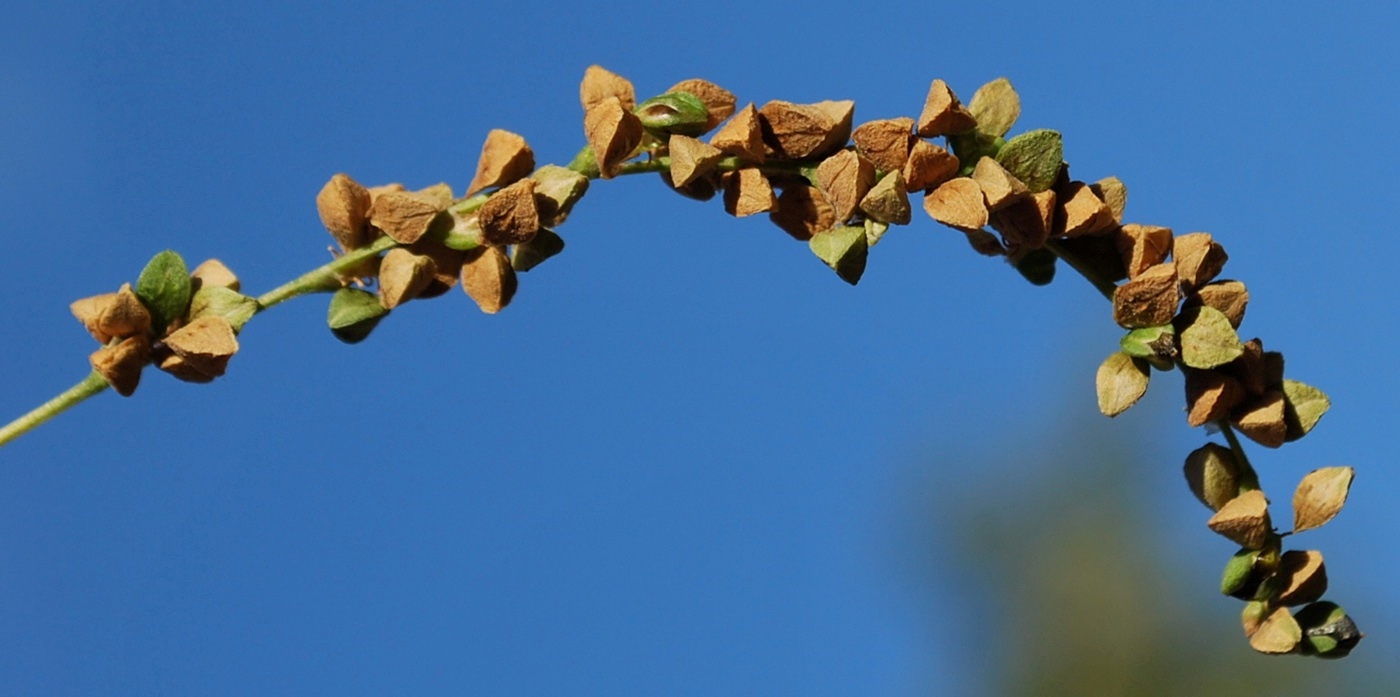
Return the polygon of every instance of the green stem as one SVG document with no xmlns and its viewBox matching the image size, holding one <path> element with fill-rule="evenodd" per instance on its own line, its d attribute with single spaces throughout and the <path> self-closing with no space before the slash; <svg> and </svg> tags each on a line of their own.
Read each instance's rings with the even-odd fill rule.
<svg viewBox="0 0 1400 697">
<path fill-rule="evenodd" d="M 342 286 L 341 273 L 374 256 L 397 245 L 396 241 L 384 235 L 368 246 L 349 252 L 332 261 L 262 295 L 256 298 L 260 311 L 274 306 L 292 298 L 309 293 L 334 291 Z"/>
<path fill-rule="evenodd" d="M 110 386 L 100 373 L 93 371 L 79 383 L 3 427 L 0 427 L 0 447 L 12 441 L 86 399 L 100 393 Z"/>
<path fill-rule="evenodd" d="M 1215 422 L 1227 441 L 1239 468 L 1239 492 L 1243 493 L 1248 491 L 1261 489 L 1257 474 L 1250 463 L 1241 442 L 1230 425 L 1222 420 Z"/>
</svg>

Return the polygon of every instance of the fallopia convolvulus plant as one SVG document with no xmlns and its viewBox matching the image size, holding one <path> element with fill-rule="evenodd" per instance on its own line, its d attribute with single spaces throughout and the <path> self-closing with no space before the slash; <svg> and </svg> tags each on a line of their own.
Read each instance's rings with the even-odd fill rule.
<svg viewBox="0 0 1400 697">
<path fill-rule="evenodd" d="M 523 275 L 565 250 L 558 230 L 595 180 L 652 173 L 681 195 L 704 201 L 719 197 L 727 213 L 739 217 L 764 214 L 850 284 L 860 281 L 872 250 L 892 227 L 911 223 L 914 195 L 931 218 L 964 234 L 977 253 L 1005 259 L 1033 284 L 1051 283 L 1061 260 L 1087 279 L 1112 302 L 1113 320 L 1127 332 L 1097 372 L 1098 407 L 1111 418 L 1130 408 L 1147 390 L 1153 371 L 1181 370 L 1185 377 L 1187 422 L 1222 435 L 1226 444 L 1208 443 L 1185 457 L 1185 475 L 1192 492 L 1213 511 L 1208 527 L 1241 547 L 1226 564 L 1220 591 L 1246 602 L 1242 619 L 1251 646 L 1262 653 L 1345 657 L 1362 637 L 1341 607 L 1321 599 L 1328 585 L 1321 552 L 1283 549 L 1284 538 L 1325 524 L 1341 510 L 1353 478 L 1351 467 L 1326 467 L 1307 474 L 1293 493 L 1293 530 L 1280 533 L 1237 433 L 1271 449 L 1305 436 L 1330 406 L 1325 393 L 1285 376 L 1282 355 L 1238 334 L 1249 298 L 1244 283 L 1220 278 L 1228 256 L 1208 232 L 1175 235 L 1169 228 L 1125 221 L 1126 186 L 1113 176 L 1088 183 L 1070 177 L 1060 133 L 1042 128 L 1007 137 L 1020 112 L 1019 97 L 1005 78 L 986 83 L 965 106 L 942 80 L 933 80 L 919 115 L 855 122 L 852 101 L 747 103 L 711 82 L 692 78 L 640 103 L 631 82 L 596 65 L 587 69 L 580 89 L 586 145 L 567 166 L 539 165 L 523 136 L 499 129 L 487 134 L 474 176 L 459 197 L 446 182 L 415 191 L 398 184 L 366 187 L 343 173 L 332 176 L 315 199 L 322 220 L 339 247 L 334 260 L 258 297 L 242 294 L 237 276 L 215 259 L 188 270 L 178 253 L 156 254 L 131 287 L 73 302 L 72 311 L 101 345 L 89 358 L 94 371 L 78 385 L 0 430 L 0 445 L 107 387 L 131 396 L 149 365 L 189 382 L 207 382 L 223 375 L 238 347 L 237 334 L 257 313 L 300 295 L 329 291 L 328 325 L 346 343 L 362 342 L 397 306 L 440 296 L 458 284 L 484 313 L 497 313 L 509 305 Z"/>
</svg>

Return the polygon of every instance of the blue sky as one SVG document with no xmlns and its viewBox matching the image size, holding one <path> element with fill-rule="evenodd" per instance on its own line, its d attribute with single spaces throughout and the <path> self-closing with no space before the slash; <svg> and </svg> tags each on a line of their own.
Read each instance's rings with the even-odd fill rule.
<svg viewBox="0 0 1400 697">
<path fill-rule="evenodd" d="M 226 378 L 198 387 L 151 372 L 131 400 L 107 393 L 0 451 L 0 681 L 19 694 L 896 694 L 978 683 L 947 634 L 920 625 L 889 557 L 939 551 L 898 549 L 901 486 L 931 478 L 975 491 L 1009 480 L 1094 411 L 1093 372 L 1120 334 L 1094 289 L 1069 273 L 1039 289 L 924 216 L 886 236 L 854 290 L 760 216 L 739 221 L 642 177 L 597 183 L 561 231 L 569 250 L 526 276 L 512 307 L 489 318 L 458 293 L 396 311 L 364 345 L 342 346 L 325 330 L 323 297 L 294 301 L 250 323 Z M 5 207 L 0 412 L 17 415 L 83 377 L 92 343 L 66 305 L 133 279 L 151 254 L 172 247 L 192 263 L 218 256 L 260 293 L 328 259 L 313 197 L 330 174 L 346 171 L 365 183 L 468 184 L 486 131 L 502 127 L 526 136 L 540 162 L 566 163 L 583 141 L 576 83 L 593 62 L 631 78 L 644 96 L 691 76 L 717 81 L 745 101 L 855 99 L 857 120 L 916 114 L 935 76 L 966 96 L 995 76 L 1010 77 L 1024 100 L 1019 128 L 1060 129 L 1076 177 L 1120 176 L 1129 186 L 1128 219 L 1215 234 L 1253 297 L 1242 332 L 1286 353 L 1290 375 L 1329 391 L 1335 407 L 1309 439 L 1273 452 L 1251 450 L 1273 500 L 1286 506 L 1293 483 L 1313 467 L 1352 463 L 1359 473 L 1348 510 L 1309 541 L 1327 554 L 1334 596 L 1358 616 L 1374 656 L 1395 656 L 1395 552 L 1395 462 L 1394 191 L 1398 180 L 1396 11 L 1381 4 L 1272 4 L 1123 10 L 1121 4 L 1002 4 L 993 9 L 906 4 L 707 4 L 702 7 L 307 3 L 128 3 L 33 4 L 10 9 L 0 35 L 0 202 Z M 1235 607 L 1212 590 L 1230 546 L 1210 534 L 1179 476 L 1179 460 L 1204 440 L 1179 418 L 1180 378 L 1161 375 L 1140 412 L 1084 428 L 1141 438 L 1142 509 L 1181 561 L 1185 598 L 1216 610 L 1210 632 L 1236 632 Z M 1016 464 L 968 470 L 979 456 Z"/>
</svg>

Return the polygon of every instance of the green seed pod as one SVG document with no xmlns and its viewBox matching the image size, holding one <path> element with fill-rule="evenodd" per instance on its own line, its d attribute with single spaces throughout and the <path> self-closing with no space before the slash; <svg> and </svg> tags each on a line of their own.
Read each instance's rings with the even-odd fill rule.
<svg viewBox="0 0 1400 697">
<path fill-rule="evenodd" d="M 1167 324 L 1158 326 L 1134 329 L 1120 339 L 1120 349 L 1131 356 L 1143 358 L 1160 370 L 1169 371 L 1174 368 L 1174 360 L 1177 355 L 1175 332 L 1173 325 Z"/>
<path fill-rule="evenodd" d="M 640 120 L 644 128 L 656 135 L 662 133 L 695 136 L 703 134 L 707 129 L 709 118 L 708 109 L 700 98 L 688 92 L 673 92 L 652 98 L 639 105 L 634 112 Z"/>
<path fill-rule="evenodd" d="M 333 294 L 328 310 L 327 321 L 332 333 L 342 342 L 353 344 L 364 340 L 389 311 L 383 307 L 375 295 L 366 291 L 352 288 L 341 288 Z"/>
<path fill-rule="evenodd" d="M 1235 553 L 1225 567 L 1221 583 L 1221 590 L 1222 594 L 1244 600 L 1252 599 L 1262 580 L 1262 574 L 1256 574 L 1256 562 L 1260 554 L 1259 550 L 1242 549 Z"/>
<path fill-rule="evenodd" d="M 1044 286 L 1050 284 L 1055 277 L 1057 256 L 1048 249 L 1042 247 L 1028 250 L 1012 262 L 1017 270 L 1032 284 L 1038 286 Z"/>
<path fill-rule="evenodd" d="M 1304 655 L 1314 655 L 1324 658 L 1341 658 L 1347 656 L 1363 637 L 1352 620 L 1341 607 L 1331 602 L 1324 601 L 1310 604 L 1296 613 L 1295 618 L 1303 629 L 1304 639 L 1301 646 Z"/>
</svg>

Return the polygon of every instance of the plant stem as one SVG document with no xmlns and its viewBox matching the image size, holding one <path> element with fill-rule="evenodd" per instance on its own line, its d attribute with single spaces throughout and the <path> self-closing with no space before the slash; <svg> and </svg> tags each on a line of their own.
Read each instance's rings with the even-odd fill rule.
<svg viewBox="0 0 1400 697">
<path fill-rule="evenodd" d="M 15 439 L 86 399 L 104 391 L 109 385 L 103 376 L 94 370 L 80 382 L 26 414 L 0 428 L 0 447 Z"/>
<path fill-rule="evenodd" d="M 1112 303 L 1117 285 L 1112 281 L 1099 275 L 1094 269 L 1076 255 L 1065 248 L 1056 239 L 1050 239 L 1045 242 L 1045 247 L 1073 268 L 1096 288 L 1106 298 Z"/>
<path fill-rule="evenodd" d="M 340 273 L 386 250 L 396 246 L 397 242 L 385 236 L 376 240 L 369 246 L 346 253 L 338 258 L 260 296 L 256 299 L 261 311 L 295 297 L 309 293 L 331 291 L 341 287 Z"/>
<path fill-rule="evenodd" d="M 1231 426 L 1226 422 L 1222 420 L 1215 422 L 1226 439 L 1239 467 L 1239 492 L 1243 493 L 1248 491 L 1261 489 L 1257 474 L 1250 463 L 1241 443 Z"/>
</svg>

